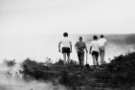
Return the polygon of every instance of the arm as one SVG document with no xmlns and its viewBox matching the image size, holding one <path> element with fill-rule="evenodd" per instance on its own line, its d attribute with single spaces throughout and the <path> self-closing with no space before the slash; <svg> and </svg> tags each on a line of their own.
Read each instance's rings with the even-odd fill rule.
<svg viewBox="0 0 135 90">
<path fill-rule="evenodd" d="M 72 43 L 70 41 L 70 47 L 72 53 Z"/>
<path fill-rule="evenodd" d="M 87 47 L 85 43 L 85 50 L 87 54 L 88 52 Z"/>
<path fill-rule="evenodd" d="M 92 52 L 93 43 L 91 41 L 90 46 L 89 54 L 93 53 Z"/>
<path fill-rule="evenodd" d="M 59 42 L 58 45 L 58 51 L 61 52 L 60 48 L 61 46 L 61 42 Z"/>
<path fill-rule="evenodd" d="M 108 43 L 107 40 L 107 38 L 105 42 L 105 47 L 106 47 Z"/>
<path fill-rule="evenodd" d="M 76 52 L 77 50 L 77 44 L 76 42 L 75 46 Z"/>
<path fill-rule="evenodd" d="M 89 54 L 91 54 L 92 46 L 90 46 Z"/>
</svg>

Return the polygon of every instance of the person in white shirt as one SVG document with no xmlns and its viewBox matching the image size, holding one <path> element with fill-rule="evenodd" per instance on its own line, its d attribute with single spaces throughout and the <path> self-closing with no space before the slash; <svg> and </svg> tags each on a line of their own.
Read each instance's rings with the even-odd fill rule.
<svg viewBox="0 0 135 90">
<path fill-rule="evenodd" d="M 90 51 L 89 52 L 92 56 L 94 66 L 100 65 L 99 64 L 98 60 L 99 54 L 99 48 L 98 41 L 98 37 L 94 35 L 93 37 L 93 41 L 91 41 L 90 46 Z"/>
<path fill-rule="evenodd" d="M 63 32 L 63 37 L 64 37 L 62 41 L 60 41 L 58 46 L 59 52 L 63 54 L 63 58 L 65 63 L 67 62 L 68 64 L 70 61 L 70 54 L 72 51 L 72 43 L 69 39 L 68 37 L 68 33 L 66 31 L 64 34 Z"/>
<path fill-rule="evenodd" d="M 105 48 L 107 44 L 107 39 L 103 36 L 105 35 L 101 35 L 99 41 L 98 39 L 99 44 L 100 56 L 100 64 L 105 64 Z"/>
</svg>

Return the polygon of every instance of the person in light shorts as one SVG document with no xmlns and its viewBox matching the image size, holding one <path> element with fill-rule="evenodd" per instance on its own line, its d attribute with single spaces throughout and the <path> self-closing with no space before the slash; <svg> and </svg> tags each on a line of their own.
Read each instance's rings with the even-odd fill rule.
<svg viewBox="0 0 135 90">
<path fill-rule="evenodd" d="M 101 66 L 103 64 L 105 64 L 105 48 L 107 44 L 107 39 L 103 36 L 105 35 L 101 35 L 99 41 L 98 39 L 100 53 L 100 62 Z"/>
</svg>

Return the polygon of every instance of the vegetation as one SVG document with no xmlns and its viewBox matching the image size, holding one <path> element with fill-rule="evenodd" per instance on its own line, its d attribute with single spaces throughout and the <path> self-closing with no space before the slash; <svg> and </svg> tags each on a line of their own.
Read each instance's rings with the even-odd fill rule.
<svg viewBox="0 0 135 90">
<path fill-rule="evenodd" d="M 57 79 L 58 83 L 62 84 L 68 87 L 72 87 L 75 90 L 75 88 L 80 87 L 90 87 L 88 88 L 103 87 L 101 88 L 109 87 L 113 88 L 127 86 L 125 87 L 130 87 L 134 85 L 135 83 L 135 53 L 131 53 L 126 55 L 121 55 L 117 57 L 116 57 L 108 64 L 103 65 L 96 68 L 97 69 L 92 69 L 92 66 L 89 67 L 89 71 L 87 67 L 80 67 L 76 62 L 72 60 L 69 64 L 63 64 L 65 63 L 61 60 L 60 60 L 57 62 L 48 66 L 44 65 L 44 63 L 38 63 L 29 59 L 26 59 L 23 63 L 23 72 L 24 76 L 29 76 L 35 79 L 40 80 L 48 81 L 52 81 Z M 83 90 L 88 90 L 86 89 L 85 89 Z M 95 90 L 94 88 L 93 90 Z"/>
<path fill-rule="evenodd" d="M 105 65 L 104 70 L 99 72 L 96 74 L 96 78 L 100 79 L 101 81 L 107 84 L 109 84 L 115 86 L 127 85 L 131 86 L 129 85 L 134 85 L 135 83 L 135 76 L 134 78 L 135 74 L 135 53 L 131 53 L 126 55 L 121 55 L 113 59 L 110 64 Z"/>
<path fill-rule="evenodd" d="M 15 59 L 13 60 L 5 60 L 4 62 L 7 66 L 11 67 L 15 65 L 16 64 Z"/>
</svg>

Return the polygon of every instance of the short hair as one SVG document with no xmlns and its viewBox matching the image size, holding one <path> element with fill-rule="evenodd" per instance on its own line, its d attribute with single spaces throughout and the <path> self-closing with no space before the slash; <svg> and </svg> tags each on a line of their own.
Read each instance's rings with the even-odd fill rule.
<svg viewBox="0 0 135 90">
<path fill-rule="evenodd" d="M 100 38 L 103 38 L 104 37 L 103 33 L 101 36 L 100 34 Z"/>
<path fill-rule="evenodd" d="M 98 38 L 95 34 L 93 37 L 94 40 L 97 40 Z"/>
<path fill-rule="evenodd" d="M 68 37 L 68 33 L 66 32 L 64 32 L 63 35 L 64 37 Z"/>
<path fill-rule="evenodd" d="M 80 35 L 79 40 L 82 40 L 84 38 L 81 36 Z"/>
</svg>

